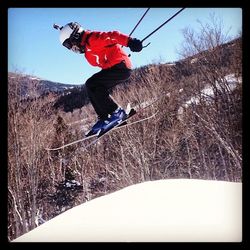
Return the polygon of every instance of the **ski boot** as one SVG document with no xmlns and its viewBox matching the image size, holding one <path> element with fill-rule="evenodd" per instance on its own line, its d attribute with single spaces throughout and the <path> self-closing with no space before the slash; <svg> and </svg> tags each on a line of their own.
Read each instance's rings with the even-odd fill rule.
<svg viewBox="0 0 250 250">
<path fill-rule="evenodd" d="M 85 135 L 86 137 L 91 136 L 96 134 L 98 136 L 105 126 L 109 123 L 108 120 L 105 120 L 99 119 L 93 126 L 90 131 L 86 134 Z"/>
<path fill-rule="evenodd" d="M 96 135 L 98 136 L 113 128 L 113 127 L 117 125 L 127 118 L 127 116 L 126 111 L 119 107 L 105 120 L 101 120 L 101 119 L 96 122 L 92 128 L 86 135 L 87 137 L 89 136 Z"/>
<path fill-rule="evenodd" d="M 128 115 L 127 114 L 124 109 L 123 109 L 120 107 L 118 108 L 110 115 L 108 119 L 107 118 L 108 124 L 104 127 L 104 131 L 108 130 L 117 125 L 126 119 Z"/>
</svg>

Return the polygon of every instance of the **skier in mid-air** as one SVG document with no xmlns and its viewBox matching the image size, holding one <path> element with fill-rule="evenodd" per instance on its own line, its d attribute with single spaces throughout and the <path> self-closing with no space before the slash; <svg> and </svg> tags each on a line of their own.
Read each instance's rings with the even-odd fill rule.
<svg viewBox="0 0 250 250">
<path fill-rule="evenodd" d="M 95 31 L 91 31 L 84 29 L 76 22 L 72 22 L 61 27 L 55 24 L 54 27 L 60 31 L 59 37 L 61 44 L 70 50 L 76 53 L 83 53 L 90 65 L 100 67 L 102 70 L 95 74 L 88 79 L 85 84 L 89 99 L 98 117 L 97 121 L 86 135 L 87 136 L 100 133 L 114 127 L 122 121 L 126 119 L 127 115 L 124 109 L 117 104 L 110 96 L 110 90 L 116 85 L 125 81 L 130 77 L 132 65 L 129 57 L 123 50 L 121 46 L 129 47 L 132 52 L 138 52 L 142 50 L 142 42 L 138 39 L 130 37 L 117 31 L 103 32 Z"/>
</svg>

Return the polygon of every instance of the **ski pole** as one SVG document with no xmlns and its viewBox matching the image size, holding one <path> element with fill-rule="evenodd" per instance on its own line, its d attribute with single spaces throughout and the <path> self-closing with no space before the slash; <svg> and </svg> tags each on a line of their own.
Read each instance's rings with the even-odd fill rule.
<svg viewBox="0 0 250 250">
<path fill-rule="evenodd" d="M 143 42 L 144 41 L 157 31 L 172 19 L 176 16 L 182 11 L 186 8 L 183 8 L 180 10 L 171 17 L 157 28 L 148 35 L 143 39 L 140 41 Z"/>
</svg>

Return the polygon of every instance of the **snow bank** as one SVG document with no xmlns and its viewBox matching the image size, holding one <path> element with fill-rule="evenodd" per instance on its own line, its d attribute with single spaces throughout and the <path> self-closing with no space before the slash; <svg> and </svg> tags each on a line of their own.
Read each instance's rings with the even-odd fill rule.
<svg viewBox="0 0 250 250">
<path fill-rule="evenodd" d="M 188 179 L 171 179 L 169 180 L 150 181 L 130 186 L 114 193 L 97 198 L 83 204 L 75 207 L 61 214 L 31 231 L 14 240 L 13 242 L 238 242 L 242 241 L 242 183 Z"/>
</svg>

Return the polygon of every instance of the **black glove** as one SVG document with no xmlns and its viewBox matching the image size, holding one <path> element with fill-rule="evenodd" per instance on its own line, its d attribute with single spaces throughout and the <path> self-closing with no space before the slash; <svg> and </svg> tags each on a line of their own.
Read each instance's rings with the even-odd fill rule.
<svg viewBox="0 0 250 250">
<path fill-rule="evenodd" d="M 142 43 L 139 39 L 134 38 L 130 38 L 130 39 L 127 46 L 129 47 L 132 52 L 140 52 L 142 49 L 143 48 Z"/>
</svg>

